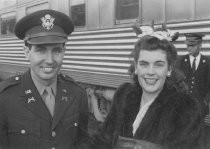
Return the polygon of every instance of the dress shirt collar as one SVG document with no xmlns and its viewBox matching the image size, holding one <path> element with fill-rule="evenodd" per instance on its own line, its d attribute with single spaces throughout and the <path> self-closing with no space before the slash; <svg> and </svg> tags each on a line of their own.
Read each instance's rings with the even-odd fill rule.
<svg viewBox="0 0 210 149">
<path fill-rule="evenodd" d="M 199 53 L 196 57 L 196 69 L 197 69 L 201 58 L 201 54 Z M 192 68 L 192 64 L 195 57 L 191 55 L 189 55 L 190 63 Z"/>
<path fill-rule="evenodd" d="M 56 96 L 57 88 L 57 77 L 55 80 L 51 85 L 47 86 L 44 85 L 37 81 L 33 76 L 32 74 L 31 77 L 40 95 L 42 96 L 44 91 L 46 87 L 51 87 L 53 92 L 54 96 Z"/>
</svg>

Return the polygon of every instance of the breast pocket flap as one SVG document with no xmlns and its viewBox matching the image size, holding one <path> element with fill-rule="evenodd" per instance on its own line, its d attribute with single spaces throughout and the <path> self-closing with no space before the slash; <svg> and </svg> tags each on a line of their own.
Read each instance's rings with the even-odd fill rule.
<svg viewBox="0 0 210 149">
<path fill-rule="evenodd" d="M 12 133 L 26 135 L 35 135 L 40 136 L 40 123 L 38 121 L 34 120 L 29 120 L 31 121 L 24 119 L 26 120 L 21 119 L 11 118 L 8 120 L 9 125 L 8 123 L 8 133 Z"/>
</svg>

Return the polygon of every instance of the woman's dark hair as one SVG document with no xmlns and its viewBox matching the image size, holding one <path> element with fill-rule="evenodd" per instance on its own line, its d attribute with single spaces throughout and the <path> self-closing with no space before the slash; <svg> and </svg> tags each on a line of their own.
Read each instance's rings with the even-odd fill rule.
<svg viewBox="0 0 210 149">
<path fill-rule="evenodd" d="M 153 36 L 146 35 L 138 40 L 135 44 L 134 50 L 133 51 L 131 55 L 134 59 L 135 63 L 138 60 L 140 51 L 143 50 L 153 51 L 159 49 L 160 49 L 166 52 L 167 58 L 167 59 L 169 66 L 173 66 L 173 65 L 176 60 L 177 56 L 177 52 L 175 46 L 169 41 L 165 39 L 161 40 Z"/>
</svg>

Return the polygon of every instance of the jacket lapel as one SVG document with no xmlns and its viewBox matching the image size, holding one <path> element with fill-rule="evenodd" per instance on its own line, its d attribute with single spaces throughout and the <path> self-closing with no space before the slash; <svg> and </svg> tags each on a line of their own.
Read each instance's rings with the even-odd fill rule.
<svg viewBox="0 0 210 149">
<path fill-rule="evenodd" d="M 187 74 L 190 73 L 188 72 L 192 73 L 192 69 L 190 63 L 189 55 L 185 55 L 187 56 L 184 56 L 183 62 L 184 60 L 183 65 L 183 69 L 182 69 L 186 75 Z"/>
<path fill-rule="evenodd" d="M 26 108 L 39 117 L 46 120 L 51 121 L 52 121 L 52 118 L 43 101 L 42 98 L 36 88 L 32 80 L 30 75 L 30 71 L 27 71 L 22 77 L 21 91 L 21 95 L 19 99 L 19 100 Z"/>
<path fill-rule="evenodd" d="M 62 80 L 59 80 L 57 86 L 58 84 L 58 87 L 56 96 L 55 100 L 56 99 L 55 109 L 53 119 L 52 128 L 50 129 L 54 129 L 61 119 L 67 109 L 71 104 L 72 106 L 73 100 L 74 102 L 75 97 L 74 93 L 71 90 L 71 86 L 65 86 L 65 82 L 62 82 Z"/>
<path fill-rule="evenodd" d="M 205 67 L 207 62 L 205 58 L 201 55 L 200 61 L 196 72 L 200 72 L 199 73 L 204 70 L 205 70 Z"/>
</svg>

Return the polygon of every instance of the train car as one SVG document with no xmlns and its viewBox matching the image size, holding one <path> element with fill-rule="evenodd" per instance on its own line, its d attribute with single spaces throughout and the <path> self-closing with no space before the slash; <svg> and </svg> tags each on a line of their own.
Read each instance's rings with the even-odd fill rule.
<svg viewBox="0 0 210 149">
<path fill-rule="evenodd" d="M 134 46 L 134 42 L 138 39 L 133 31 L 131 26 L 135 24 L 139 26 L 144 25 L 149 25 L 153 19 L 155 29 L 160 28 L 162 23 L 166 23 L 169 29 L 180 33 L 180 36 L 175 43 L 179 55 L 186 54 L 186 46 L 184 43 L 185 38 L 182 34 L 193 32 L 201 32 L 205 34 L 201 53 L 210 57 L 210 0 L 121 0 L 8 0 L 0 0 L 0 26 L 1 30 L 0 35 L 0 75 L 1 79 L 5 79 L 10 76 L 24 72 L 29 64 L 25 57 L 22 49 L 24 45 L 23 41 L 17 39 L 14 35 L 13 29 L 15 22 L 24 16 L 41 9 L 52 9 L 61 11 L 72 17 L 75 25 L 75 30 L 72 35 L 68 37 L 68 41 L 66 45 L 67 49 L 62 68 L 62 72 L 71 76 L 86 88 L 91 97 L 95 97 L 103 103 L 109 103 L 113 95 L 116 88 L 122 83 L 131 81 L 128 71 L 131 60 L 129 55 Z M 96 104 L 99 109 L 103 109 L 105 104 Z"/>
</svg>

